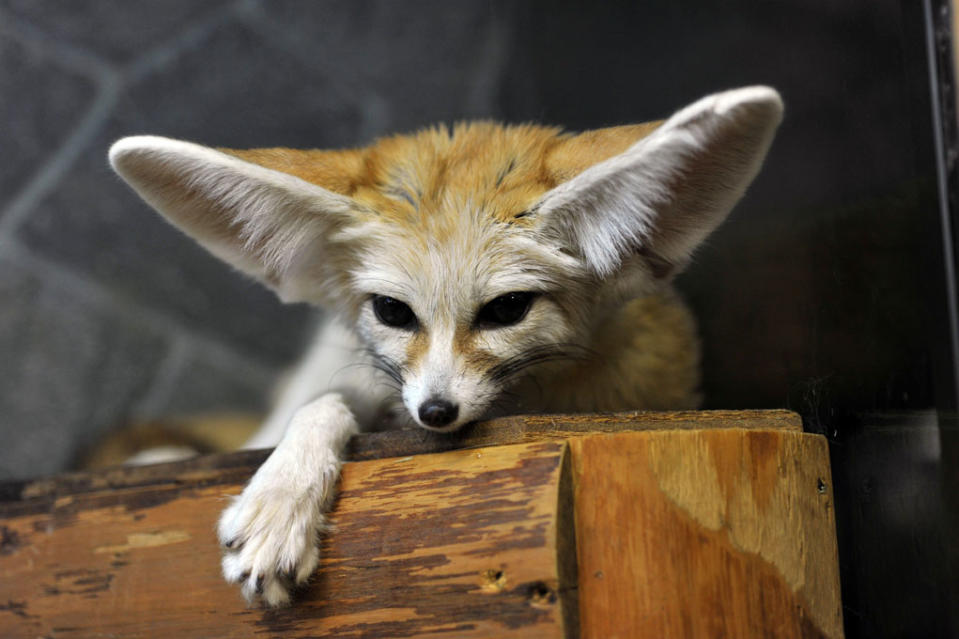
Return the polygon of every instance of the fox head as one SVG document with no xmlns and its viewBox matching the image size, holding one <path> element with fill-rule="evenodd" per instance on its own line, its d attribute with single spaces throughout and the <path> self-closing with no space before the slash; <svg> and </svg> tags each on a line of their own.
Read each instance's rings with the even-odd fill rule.
<svg viewBox="0 0 959 639">
<path fill-rule="evenodd" d="M 426 429 L 451 430 L 486 415 L 519 376 L 533 367 L 586 350 L 600 321 L 624 301 L 655 290 L 685 266 L 695 248 L 724 219 L 757 173 L 782 116 L 779 94 L 767 87 L 752 87 L 712 95 L 690 105 L 663 122 L 608 128 L 572 135 L 553 128 L 472 123 L 383 139 L 364 149 L 329 151 L 277 149 L 219 150 L 159 137 L 140 136 L 121 139 L 110 150 L 111 165 L 151 206 L 217 256 L 276 291 L 282 300 L 320 304 L 354 325 L 377 365 L 394 381 L 411 416 Z"/>
</svg>

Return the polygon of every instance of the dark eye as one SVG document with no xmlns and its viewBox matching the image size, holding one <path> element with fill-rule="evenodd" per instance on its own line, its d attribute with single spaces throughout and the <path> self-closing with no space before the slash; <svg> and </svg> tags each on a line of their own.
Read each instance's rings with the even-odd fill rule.
<svg viewBox="0 0 959 639">
<path fill-rule="evenodd" d="M 390 297 L 379 295 L 373 295 L 372 302 L 374 312 L 379 321 L 388 326 L 410 330 L 415 329 L 417 324 L 415 315 L 408 305 L 400 301 Z"/>
<path fill-rule="evenodd" d="M 494 299 L 482 307 L 477 316 L 477 324 L 491 327 L 511 325 L 517 323 L 525 317 L 531 305 L 534 295 L 528 292 L 511 292 Z"/>
</svg>

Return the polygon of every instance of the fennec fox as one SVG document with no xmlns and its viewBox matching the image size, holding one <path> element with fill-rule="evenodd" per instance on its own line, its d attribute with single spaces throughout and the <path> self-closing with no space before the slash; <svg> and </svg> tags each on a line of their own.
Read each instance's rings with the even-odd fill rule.
<svg viewBox="0 0 959 639">
<path fill-rule="evenodd" d="M 484 122 L 430 128 L 411 135 L 384 138 L 367 148 L 334 151 L 284 149 L 219 150 L 159 137 L 128 137 L 110 149 L 111 165 L 152 207 L 214 254 L 274 290 L 285 302 L 307 302 L 325 308 L 330 318 L 310 348 L 270 417 L 248 447 L 277 447 L 218 521 L 224 578 L 241 585 L 243 596 L 274 606 L 289 602 L 291 588 L 307 580 L 318 564 L 318 541 L 346 442 L 357 430 L 409 423 L 448 433 L 470 422 L 503 413 L 691 408 L 697 406 L 699 352 L 694 321 L 669 284 L 694 250 L 725 217 L 757 173 L 781 119 L 782 102 L 773 88 L 751 87 L 710 95 L 661 122 L 608 128 L 576 134 L 536 125 L 505 126 Z"/>
</svg>

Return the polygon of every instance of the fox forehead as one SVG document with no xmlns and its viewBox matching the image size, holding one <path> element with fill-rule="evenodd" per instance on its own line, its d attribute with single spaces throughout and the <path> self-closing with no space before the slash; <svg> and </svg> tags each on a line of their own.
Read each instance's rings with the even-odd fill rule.
<svg viewBox="0 0 959 639">
<path fill-rule="evenodd" d="M 470 319 L 478 306 L 500 295 L 514 291 L 547 292 L 560 278 L 567 279 L 576 271 L 570 258 L 527 237 L 523 229 L 514 228 L 475 212 L 467 212 L 461 216 L 465 221 L 441 239 L 393 224 L 367 225 L 367 246 L 362 259 L 352 274 L 353 287 L 362 294 L 379 294 L 397 298 L 411 305 L 423 318 L 433 318 L 457 322 Z"/>
<path fill-rule="evenodd" d="M 556 183 L 544 165 L 550 149 L 563 139 L 558 130 L 536 126 L 506 127 L 489 123 L 473 123 L 452 128 L 434 127 L 413 135 L 385 138 L 365 151 L 364 172 L 356 182 L 350 196 L 377 213 L 362 226 L 372 246 L 360 272 L 353 275 L 360 289 L 395 292 L 398 298 L 424 306 L 422 313 L 447 316 L 462 312 L 484 298 L 532 286 L 534 272 L 542 271 L 531 258 L 523 230 L 525 211 Z"/>
<path fill-rule="evenodd" d="M 555 185 L 555 179 L 544 164 L 550 150 L 563 139 L 558 129 L 533 126 L 506 127 L 488 123 L 471 123 L 449 128 L 441 126 L 424 130 L 417 134 L 383 139 L 367 150 L 365 180 L 357 183 L 353 197 L 398 222 L 426 226 L 436 235 L 457 228 L 466 206 L 499 221 L 511 221 L 521 214 L 540 196 Z"/>
<path fill-rule="evenodd" d="M 657 127 L 658 123 L 615 127 L 577 135 L 562 132 L 560 128 L 529 124 L 508 126 L 492 122 L 467 122 L 450 127 L 439 125 L 411 134 L 382 138 L 366 148 L 341 150 L 299 150 L 280 148 L 225 151 L 256 164 L 279 170 L 354 199 L 376 212 L 382 221 L 419 229 L 438 238 L 476 219 L 463 217 L 464 211 L 479 212 L 495 221 L 519 224 L 528 208 L 547 191 L 592 165 L 622 151 Z"/>
</svg>

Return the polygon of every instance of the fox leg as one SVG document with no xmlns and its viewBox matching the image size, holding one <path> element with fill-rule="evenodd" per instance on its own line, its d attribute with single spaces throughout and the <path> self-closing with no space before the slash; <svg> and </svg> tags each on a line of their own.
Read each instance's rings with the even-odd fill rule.
<svg viewBox="0 0 959 639">
<path fill-rule="evenodd" d="M 339 473 L 342 455 L 349 439 L 358 429 L 356 418 L 338 393 L 329 393 L 305 405 L 295 412 L 282 439 L 270 456 L 257 471 L 244 490 L 221 515 L 218 525 L 218 536 L 224 550 L 222 565 L 224 577 L 230 583 L 239 583 L 244 597 L 252 603 L 258 595 L 268 606 L 280 606 L 289 602 L 291 589 L 309 578 L 319 562 L 319 536 L 325 524 L 324 512 L 328 508 Z"/>
</svg>

